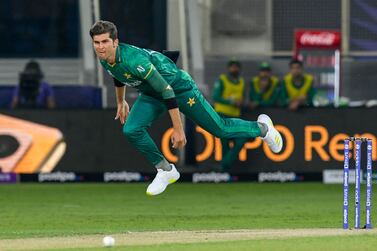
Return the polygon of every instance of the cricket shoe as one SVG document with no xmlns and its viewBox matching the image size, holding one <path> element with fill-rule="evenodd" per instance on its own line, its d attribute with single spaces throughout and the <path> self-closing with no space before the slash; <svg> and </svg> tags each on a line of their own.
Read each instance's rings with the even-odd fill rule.
<svg viewBox="0 0 377 251">
<path fill-rule="evenodd" d="M 279 153 L 282 149 L 283 145 L 283 141 L 281 136 L 279 132 L 275 129 L 272 121 L 269 116 L 265 114 L 262 114 L 258 116 L 258 118 L 257 122 L 266 124 L 268 126 L 268 130 L 266 134 L 262 139 L 266 142 L 271 150 L 275 153 Z"/>
<path fill-rule="evenodd" d="M 146 193 L 147 195 L 152 196 L 157 195 L 163 192 L 169 184 L 171 184 L 177 181 L 180 177 L 180 175 L 176 168 L 174 164 L 170 164 L 172 168 L 170 171 L 165 171 L 161 169 L 157 169 L 157 174 L 153 181 L 152 182 L 148 187 Z"/>
</svg>

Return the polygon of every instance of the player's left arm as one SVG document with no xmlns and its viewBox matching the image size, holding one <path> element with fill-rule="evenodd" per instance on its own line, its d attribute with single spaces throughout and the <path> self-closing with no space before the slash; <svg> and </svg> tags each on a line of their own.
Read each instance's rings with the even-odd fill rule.
<svg viewBox="0 0 377 251">
<path fill-rule="evenodd" d="M 148 83 L 156 92 L 160 93 L 169 112 L 170 117 L 173 125 L 173 133 L 171 139 L 172 144 L 174 149 L 175 147 L 180 149 L 184 147 L 187 141 L 185 135 L 179 109 L 173 88 L 169 85 L 166 81 L 156 69 L 154 65 L 148 60 L 143 60 L 141 64 L 136 67 L 138 74 L 138 76 Z"/>
</svg>

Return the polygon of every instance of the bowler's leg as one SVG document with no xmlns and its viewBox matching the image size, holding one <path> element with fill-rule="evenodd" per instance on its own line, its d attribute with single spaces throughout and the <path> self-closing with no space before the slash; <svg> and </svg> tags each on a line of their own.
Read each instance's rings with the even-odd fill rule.
<svg viewBox="0 0 377 251">
<path fill-rule="evenodd" d="M 282 138 L 279 132 L 275 129 L 271 120 L 268 116 L 263 114 L 258 117 L 258 121 L 249 121 L 236 118 L 221 118 L 198 90 L 195 87 L 193 90 L 185 92 L 177 96 L 180 110 L 189 117 L 201 127 L 215 136 L 221 138 L 225 138 L 229 139 L 234 138 L 249 138 L 262 137 L 263 139 L 268 145 L 272 151 L 276 153 L 280 152 L 283 146 Z"/>
<path fill-rule="evenodd" d="M 257 122 L 253 121 L 248 121 L 236 118 L 222 118 L 205 99 L 202 95 L 197 89 L 192 91 L 186 92 L 178 95 L 178 99 L 179 107 L 182 112 L 189 117 L 196 123 L 204 129 L 212 134 L 217 137 L 230 139 L 233 138 L 253 138 L 261 136 L 261 131 L 259 127 Z"/>
<path fill-rule="evenodd" d="M 156 119 L 166 110 L 165 106 L 156 100 L 150 97 L 144 95 L 140 95 L 132 107 L 123 129 L 123 133 L 137 150 L 143 154 L 152 165 L 157 166 L 164 158 L 161 152 L 156 145 L 148 133 L 147 130 Z"/>
<path fill-rule="evenodd" d="M 229 149 L 226 153 L 223 152 L 221 164 L 223 172 L 224 171 L 229 170 L 234 162 L 237 160 L 239 153 L 244 145 L 248 139 L 249 138 L 237 138 L 233 139 L 233 147 Z"/>
<path fill-rule="evenodd" d="M 156 176 L 153 181 L 149 185 L 146 191 L 147 195 L 157 195 L 163 192 L 169 184 L 173 183 L 179 179 L 180 175 L 173 164 L 169 164 L 148 133 L 147 128 L 151 126 L 152 122 L 156 120 L 160 114 L 161 114 L 166 110 L 165 105 L 153 98 L 142 94 L 137 100 L 133 106 L 125 124 L 123 130 L 124 133 L 130 142 L 146 157 L 148 161 L 156 167 L 158 171 Z"/>
</svg>

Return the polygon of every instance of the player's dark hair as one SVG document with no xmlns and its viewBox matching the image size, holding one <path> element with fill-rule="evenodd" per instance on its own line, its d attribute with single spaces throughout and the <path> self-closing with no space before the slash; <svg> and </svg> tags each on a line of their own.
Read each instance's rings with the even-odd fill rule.
<svg viewBox="0 0 377 251">
<path fill-rule="evenodd" d="M 117 28 L 113 22 L 107 21 L 99 20 L 92 26 L 90 30 L 90 35 L 92 39 L 95 35 L 100 35 L 102 34 L 109 33 L 109 37 L 114 40 L 118 38 L 118 33 Z"/>
<path fill-rule="evenodd" d="M 228 60 L 227 65 L 227 67 L 230 67 L 234 65 L 239 66 L 237 67 L 241 68 L 241 64 L 239 60 L 235 58 L 230 58 L 232 59 Z"/>
<path fill-rule="evenodd" d="M 41 80 L 44 76 L 44 75 L 38 62 L 34 60 L 30 60 L 25 66 L 24 71 L 21 73 L 28 75 L 32 75 L 39 80 Z"/>
<path fill-rule="evenodd" d="M 301 66 L 299 67 L 303 67 L 303 62 L 297 59 L 292 59 L 289 64 L 290 68 L 293 64 L 297 64 Z"/>
</svg>

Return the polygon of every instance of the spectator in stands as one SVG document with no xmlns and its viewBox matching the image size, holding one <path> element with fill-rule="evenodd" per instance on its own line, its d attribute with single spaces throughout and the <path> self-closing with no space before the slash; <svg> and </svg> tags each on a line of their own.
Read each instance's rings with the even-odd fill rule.
<svg viewBox="0 0 377 251">
<path fill-rule="evenodd" d="M 276 106 L 278 101 L 280 91 L 279 84 L 279 79 L 271 74 L 271 66 L 266 62 L 262 62 L 259 67 L 259 75 L 253 77 L 251 82 L 249 96 L 249 108 L 252 110 L 258 107 L 267 107 Z"/>
<path fill-rule="evenodd" d="M 240 117 L 244 98 L 245 83 L 244 79 L 241 75 L 241 65 L 239 61 L 235 59 L 231 59 L 227 65 L 227 73 L 221 74 L 214 87 L 213 93 L 214 107 L 217 113 L 224 118 L 229 118 Z M 243 138 L 226 139 L 221 139 L 222 147 L 222 160 L 221 165 L 222 171 L 228 170 L 237 158 L 239 153 L 247 139 Z M 230 142 L 233 142 L 233 148 L 229 146 Z"/>
<path fill-rule="evenodd" d="M 44 74 L 43 73 L 38 62 L 31 60 L 26 65 L 23 72 L 20 73 L 19 81 L 19 85 L 15 89 L 12 100 L 11 107 L 14 108 L 47 108 L 51 109 L 55 107 L 55 100 L 53 91 L 51 87 L 47 82 L 43 81 Z"/>
<path fill-rule="evenodd" d="M 288 105 L 289 110 L 296 111 L 300 107 L 305 106 L 312 105 L 313 98 L 315 94 L 315 90 L 313 86 L 313 76 L 308 74 L 304 73 L 303 67 L 303 63 L 296 59 L 292 59 L 289 64 L 290 68 L 290 73 L 285 76 L 282 85 L 282 100 L 284 104 Z"/>
</svg>

